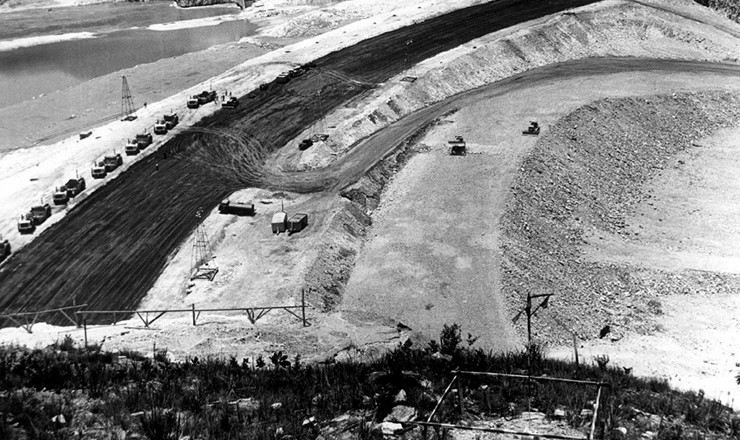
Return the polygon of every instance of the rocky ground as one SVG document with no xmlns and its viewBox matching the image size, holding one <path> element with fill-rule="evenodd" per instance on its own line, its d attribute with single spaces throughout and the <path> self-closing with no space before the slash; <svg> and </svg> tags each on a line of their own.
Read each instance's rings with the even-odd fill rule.
<svg viewBox="0 0 740 440">
<path fill-rule="evenodd" d="M 512 304 L 522 303 L 528 295 L 555 294 L 554 300 L 569 312 L 557 314 L 557 321 L 548 322 L 553 315 L 546 314 L 534 324 L 534 333 L 543 338 L 567 340 L 573 332 L 582 339 L 591 339 L 606 325 L 647 333 L 656 330 L 651 316 L 659 313 L 660 296 L 675 294 L 711 293 L 722 294 L 738 291 L 740 280 L 736 273 L 698 271 L 688 266 L 672 272 L 645 266 L 641 254 L 635 253 L 629 264 L 616 264 L 585 256 L 583 249 L 598 244 L 604 235 L 618 235 L 623 240 L 639 242 L 642 238 L 640 228 L 627 223 L 640 203 L 651 203 L 652 191 L 648 184 L 668 167 L 685 165 L 677 155 L 696 146 L 700 140 L 734 124 L 738 97 L 731 94 L 687 94 L 636 99 L 604 100 L 593 103 L 567 116 L 545 134 L 525 162 L 513 188 L 513 195 L 503 220 L 504 289 Z"/>
<path fill-rule="evenodd" d="M 410 201 L 436 200 L 446 181 L 434 181 L 443 170 L 451 179 L 475 170 L 481 178 L 511 164 L 504 180 L 515 177 L 518 162 L 536 142 L 519 134 L 530 117 L 543 121 L 543 140 L 524 170 L 528 179 L 516 186 L 519 199 L 533 202 L 537 212 L 514 206 L 505 225 L 505 287 L 512 304 L 521 303 L 520 281 L 538 292 L 553 292 L 548 287 L 552 279 L 562 280 L 600 307 L 595 315 L 564 287 L 552 305 L 569 309 L 565 325 L 574 326 L 582 337 L 594 337 L 603 322 L 615 322 L 615 335 L 623 334 L 620 328 L 646 333 L 661 325 L 654 318 L 660 305 L 634 295 L 638 290 L 664 292 L 670 288 L 733 287 L 734 277 L 722 275 L 703 276 L 694 271 L 676 274 L 653 268 L 630 270 L 613 261 L 595 263 L 584 256 L 573 258 L 579 235 L 571 231 L 577 215 L 598 225 L 581 233 L 596 231 L 625 241 L 628 196 L 642 196 L 638 187 L 597 188 L 580 194 L 575 204 L 572 183 L 588 189 L 629 159 L 604 151 L 605 166 L 583 173 L 583 167 L 594 166 L 580 141 L 593 145 L 617 144 L 620 152 L 640 161 L 625 168 L 629 178 L 649 176 L 652 164 L 676 153 L 674 141 L 690 150 L 690 144 L 735 117 L 733 94 L 694 98 L 689 95 L 599 101 L 557 121 L 586 102 L 602 97 L 589 94 L 583 84 L 621 96 L 651 94 L 647 73 L 611 82 L 595 77 L 576 84 L 551 80 L 551 103 L 537 101 L 537 97 L 494 98 L 485 106 L 471 106 L 442 119 L 454 121 L 463 114 L 458 126 L 440 120 L 442 130 L 408 148 L 418 153 L 384 195 L 379 195 L 393 172 L 409 160 L 406 151 L 400 151 L 343 194 L 353 202 L 338 197 L 322 201 L 316 238 L 296 245 L 257 231 L 251 221 L 210 218 L 206 223 L 219 239 L 214 242 L 224 272 L 240 285 L 190 288 L 182 280 L 182 270 L 189 265 L 190 242 L 183 244 L 144 305 L 187 305 L 191 298 L 234 305 L 247 298 L 270 302 L 276 298 L 258 295 L 258 286 L 240 288 L 256 278 L 263 286 L 276 282 L 281 300 L 306 280 L 315 290 L 308 294 L 318 309 L 335 307 L 344 286 L 361 279 L 362 271 L 351 272 L 355 259 L 363 270 L 390 256 L 379 243 L 413 237 L 386 227 L 412 221 L 420 211 L 403 212 L 401 205 Z M 436 57 L 403 73 L 419 77 L 413 84 L 395 80 L 340 109 L 321 124 L 335 129 L 322 155 L 309 151 L 298 167 L 312 168 L 329 163 L 357 140 L 434 101 L 542 65 L 568 59 L 566 55 L 589 56 L 630 55 L 696 58 L 711 61 L 736 62 L 736 43 L 728 33 L 706 28 L 697 20 L 683 20 L 629 3 L 613 2 L 612 14 L 590 10 L 539 21 L 540 28 L 507 30 Z M 238 353 L 239 357 L 281 349 L 350 357 L 398 343 L 404 335 L 385 319 L 394 313 L 378 313 L 367 308 L 345 309 L 330 315 L 311 314 L 313 326 L 305 331 L 290 317 L 267 316 L 258 328 L 248 324 L 245 318 L 216 316 L 192 330 L 186 317 L 159 321 L 156 330 L 142 330 L 132 321 L 116 327 L 90 329 L 90 337 L 105 341 L 106 347 L 149 349 L 153 342 L 170 347 L 174 357 L 194 351 L 213 354 Z M 729 86 L 725 79 L 698 75 L 690 80 L 655 75 L 651 88 L 666 91 Z M 453 134 L 464 134 L 473 154 L 463 160 L 480 161 L 475 169 L 460 162 L 457 168 L 449 168 L 444 144 Z M 289 200 L 291 210 L 308 201 L 292 194 L 247 193 L 243 196 L 271 202 L 259 217 L 266 220 L 280 198 Z M 554 320 L 543 319 L 536 329 L 538 338 L 551 333 L 557 341 L 568 336 Z M 529 232 L 517 229 L 523 219 L 539 227 L 541 242 L 529 250 Z M 661 143 L 660 155 L 641 157 L 630 146 Z M 493 235 L 478 240 L 490 262 L 497 258 Z M 44 334 L 40 325 L 38 341 L 53 341 L 70 330 L 51 328 Z M 469 182 L 458 181 L 444 190 L 451 199 L 471 186 Z M 587 277 L 596 292 L 576 282 L 589 267 L 605 278 Z M 549 174 L 532 165 L 548 154 L 561 154 L 547 164 Z M 524 265 L 551 261 L 552 266 L 536 268 L 531 276 L 519 271 Z M 438 256 L 453 255 L 439 232 Z M 441 310 L 430 301 L 417 301 L 422 310 Z M 560 191 L 543 197 L 538 191 L 555 185 Z M 426 330 L 435 334 L 442 321 L 436 317 Z M 622 131 L 631 124 L 640 126 L 629 139 Z M 291 270 L 275 270 L 269 263 L 283 261 Z M 397 277 L 375 277 L 396 288 Z M 456 222 L 452 214 L 439 222 L 439 228 Z M 418 171 L 430 173 L 423 185 L 416 179 Z M 13 332 L 5 340 L 23 340 L 22 331 Z M 470 275 L 473 282 L 491 274 L 480 271 Z M 377 289 L 380 307 L 388 302 Z M 568 154 L 580 154 L 576 163 L 567 159 Z M 505 309 L 497 312 L 510 317 L 515 310 Z M 414 249 L 427 257 L 435 255 L 427 250 Z M 575 40 L 564 37 L 574 32 L 580 37 Z M 585 314 L 590 317 L 581 323 L 576 317 Z M 609 198 L 590 197 L 604 192 Z M 612 122 L 604 131 L 602 120 Z M 287 163 L 276 157 L 275 166 Z M 629 301 L 620 293 L 630 291 Z M 649 18 L 654 26 L 643 25 Z"/>
</svg>

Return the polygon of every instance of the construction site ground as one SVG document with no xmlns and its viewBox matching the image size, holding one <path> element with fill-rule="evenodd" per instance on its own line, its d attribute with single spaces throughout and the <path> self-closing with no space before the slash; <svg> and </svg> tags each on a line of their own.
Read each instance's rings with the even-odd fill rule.
<svg viewBox="0 0 740 440">
<path fill-rule="evenodd" d="M 275 311 L 253 326 L 242 316 L 212 315 L 193 328 L 188 315 L 162 317 L 153 330 L 135 329 L 135 319 L 116 326 L 90 326 L 88 337 L 110 349 L 167 347 L 174 356 L 218 354 L 246 357 L 277 350 L 318 358 L 370 355 L 411 335 L 394 327 L 399 321 L 428 337 L 437 335 L 443 323 L 458 322 L 486 348 L 507 349 L 522 343 L 509 323 L 516 306 L 503 295 L 500 221 L 522 162 L 538 140 L 520 135 L 530 120 L 540 121 L 544 136 L 552 125 L 581 106 L 603 97 L 646 96 L 686 91 L 726 90 L 738 93 L 737 28 L 686 2 L 657 2 L 662 8 L 678 8 L 693 19 L 666 18 L 665 13 L 630 2 L 607 2 L 597 14 L 585 10 L 540 21 L 534 31 L 516 29 L 473 42 L 415 65 L 411 71 L 399 70 L 388 82 L 345 103 L 342 93 L 364 85 L 338 80 L 328 88 L 322 107 L 341 106 L 308 132 L 329 131 L 331 138 L 298 158 L 294 142 L 307 132 L 261 133 L 242 120 L 225 131 L 251 146 L 256 162 L 267 159 L 267 166 L 217 161 L 239 151 L 233 142 L 198 158 L 220 164 L 194 179 L 192 160 L 160 161 L 153 156 L 130 168 L 126 179 L 92 195 L 89 209 L 104 203 L 112 220 L 104 221 L 100 212 L 80 215 L 98 216 L 98 223 L 74 238 L 55 233 L 68 246 L 80 244 L 80 254 L 102 274 L 89 282 L 101 293 L 90 298 L 100 306 L 121 307 L 142 301 L 139 309 L 187 307 L 190 303 L 216 307 L 297 304 L 301 288 L 309 288 L 311 327 L 304 329 L 296 318 Z M 690 296 L 691 309 L 682 308 L 684 296 L 661 298 L 664 314 L 654 318 L 663 329 L 643 336 L 621 328 L 622 339 L 584 343 L 585 355 L 607 354 L 642 374 L 666 375 L 679 386 L 706 388 L 710 397 L 729 390 L 728 383 L 704 381 L 707 363 L 729 378 L 728 343 L 735 334 L 700 324 L 705 316 L 731 317 L 737 302 L 729 295 L 710 302 Z M 738 131 L 725 131 L 700 143 L 719 153 L 695 158 L 698 176 L 713 176 L 719 168 L 727 178 L 711 187 L 683 186 L 691 191 L 670 192 L 672 198 L 702 200 L 712 224 L 724 225 L 738 213 L 732 198 L 736 163 L 728 160 Z M 255 201 L 256 217 L 208 216 L 203 224 L 210 235 L 220 272 L 213 282 L 188 281 L 194 223 L 183 216 L 166 225 L 130 215 L 147 212 L 149 220 L 210 207 L 237 188 L 257 185 L 268 189 L 243 189 L 231 198 Z M 589 258 L 668 269 L 655 242 L 631 243 L 607 236 L 602 245 L 588 247 Z M 79 275 L 52 272 L 30 285 L 31 273 L 15 282 L 39 293 L 3 303 L 3 308 L 67 305 L 69 299 L 41 292 L 65 292 L 65 284 Z M 701 268 L 687 257 L 689 253 L 731 265 L 739 252 L 730 244 L 738 229 L 725 228 L 721 246 L 709 245 L 682 250 L 680 267 Z M 309 212 L 309 228 L 295 235 L 271 235 L 268 222 L 282 202 L 287 212 Z M 38 324 L 32 337 L 17 329 L 0 330 L 4 341 L 48 342 L 68 333 L 80 339 L 79 331 Z M 693 232 L 647 219 L 641 224 L 657 242 L 668 243 L 679 233 L 711 240 L 702 222 Z M 278 97 L 289 104 L 317 90 L 326 80 L 316 73 Z M 163 202 L 145 188 L 191 188 L 195 193 L 208 184 L 207 194 Z M 704 62 L 653 61 L 648 59 L 605 58 L 539 67 L 589 55 L 700 59 Z M 448 157 L 446 141 L 459 134 L 468 141 L 468 156 Z M 367 173 L 376 162 L 411 135 L 407 158 L 393 156 Z M 42 240 L 56 236 L 51 229 L 32 243 L 50 260 L 60 257 Z M 137 243 L 149 239 L 144 259 L 125 239 L 122 230 L 136 235 Z M 214 142 L 217 137 L 206 124 L 187 141 Z M 668 194 L 685 175 L 649 184 Z M 584 43 L 563 37 L 570 25 L 585 28 Z M 341 73 L 367 83 L 377 78 L 346 68 Z M 364 174 L 366 178 L 343 192 L 358 195 L 349 203 L 338 191 Z M 128 277 L 104 277 L 122 266 L 136 268 Z M 666 367 L 656 366 L 677 355 L 688 361 Z M 260 95 L 254 102 L 267 108 L 274 98 Z M 541 50 L 541 37 L 561 50 Z M 390 127 L 358 144 L 373 128 Z M 602 21 L 618 24 L 598 35 Z M 0 286 L 12 278 L 6 263 Z M 419 78 L 411 84 L 399 80 L 408 74 Z M 135 204 L 118 207 L 112 201 L 133 200 Z M 171 151 L 190 148 L 178 141 Z M 665 25 L 673 19 L 682 33 Z M 470 89 L 436 105 L 428 104 Z M 272 155 L 274 144 L 288 146 Z M 114 223 L 122 223 L 120 231 L 109 231 Z M 673 204 L 646 208 L 669 210 Z M 395 62 L 407 63 L 402 52 Z M 646 354 L 645 347 L 663 347 Z M 114 251 L 117 259 L 103 263 Z M 14 272 L 30 269 L 16 264 Z M 566 348 L 552 353 L 568 356 Z M 215 171 L 222 177 L 208 181 Z M 675 225 L 686 224 L 677 215 Z"/>
</svg>

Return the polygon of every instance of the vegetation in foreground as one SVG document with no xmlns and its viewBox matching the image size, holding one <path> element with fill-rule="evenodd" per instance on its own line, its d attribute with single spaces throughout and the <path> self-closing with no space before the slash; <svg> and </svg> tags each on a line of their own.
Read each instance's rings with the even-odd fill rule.
<svg viewBox="0 0 740 440">
<path fill-rule="evenodd" d="M 450 380 L 452 369 L 523 374 L 530 364 L 532 374 L 605 382 L 612 386 L 601 402 L 596 432 L 607 438 L 740 438 L 740 421 L 730 409 L 697 393 L 673 391 L 663 380 L 636 378 L 623 369 L 610 367 L 607 358 L 601 358 L 597 365 L 580 365 L 547 359 L 536 345 L 527 351 L 493 355 L 463 344 L 459 325 L 445 326 L 439 342 L 433 341 L 424 349 L 403 345 L 373 361 L 306 365 L 279 352 L 252 365 L 246 360 L 200 359 L 196 357 L 180 363 L 169 362 L 164 351 L 148 359 L 136 353 L 106 353 L 94 348 L 77 348 L 70 339 L 43 349 L 28 349 L 15 346 L 0 347 L 0 438 L 9 440 L 28 439 L 104 439 L 113 438 L 180 439 L 296 439 L 339 438 L 326 432 L 331 420 L 343 415 L 359 422 L 345 428 L 345 438 L 382 438 L 381 423 L 398 404 L 398 393 L 404 390 L 404 405 L 415 409 L 417 420 L 425 420 Z M 541 383 L 499 378 L 466 378 L 463 385 L 466 416 L 460 416 L 457 398 L 444 400 L 438 420 L 450 423 L 472 423 L 504 417 L 508 420 L 527 408 L 543 413 L 547 419 L 559 417 L 585 435 L 588 431 L 595 394 L 594 389 L 575 384 Z M 420 428 L 409 428 L 397 434 L 404 438 L 420 438 Z"/>
<path fill-rule="evenodd" d="M 698 3 L 702 5 L 713 9 L 725 15 L 732 20 L 740 23 L 740 3 L 736 0 L 694 0 Z"/>
</svg>

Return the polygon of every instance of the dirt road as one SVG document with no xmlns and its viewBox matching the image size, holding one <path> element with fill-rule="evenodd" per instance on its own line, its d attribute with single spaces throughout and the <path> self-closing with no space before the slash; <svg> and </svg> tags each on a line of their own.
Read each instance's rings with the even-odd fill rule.
<svg viewBox="0 0 740 440">
<path fill-rule="evenodd" d="M 0 270 L 0 311 L 34 310 L 86 302 L 91 309 L 133 309 L 159 275 L 170 253 L 188 236 L 198 223 L 195 213 L 200 207 L 209 212 L 227 193 L 239 188 L 253 186 L 309 192 L 324 190 L 334 191 L 355 179 L 405 136 L 446 108 L 456 105 L 453 99 L 416 113 L 390 128 L 371 137 L 330 168 L 306 173 L 286 173 L 260 166 L 268 156 L 298 134 L 306 126 L 342 102 L 363 92 L 364 86 L 313 72 L 284 85 L 272 84 L 268 92 L 259 92 L 236 112 L 222 111 L 200 123 L 192 132 L 181 135 L 162 148 L 169 156 L 156 155 L 143 160 L 123 175 L 96 192 L 59 222 L 10 259 Z M 562 1 L 535 8 L 515 1 L 496 2 L 448 14 L 423 23 L 378 37 L 318 60 L 321 69 L 355 77 L 364 82 L 380 82 L 411 64 L 468 40 L 515 23 L 592 1 Z M 654 69 L 723 72 L 733 77 L 740 74 L 736 66 L 614 59 L 606 61 L 573 63 L 537 70 L 478 91 L 493 96 L 501 91 L 496 87 L 514 88 L 566 74 L 581 75 L 618 70 Z M 471 91 L 454 99 L 477 99 Z M 323 98 L 317 103 L 314 95 L 320 90 Z"/>
</svg>

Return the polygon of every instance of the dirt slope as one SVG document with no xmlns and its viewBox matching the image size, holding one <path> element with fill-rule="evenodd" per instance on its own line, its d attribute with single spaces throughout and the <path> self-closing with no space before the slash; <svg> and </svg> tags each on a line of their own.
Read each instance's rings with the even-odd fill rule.
<svg viewBox="0 0 740 440">
<path fill-rule="evenodd" d="M 323 113 L 362 90 L 353 84 L 341 83 L 329 87 L 320 108 L 313 107 L 308 93 L 315 92 L 316 84 L 309 75 L 287 86 L 276 87 L 269 93 L 262 93 L 254 103 L 231 113 L 221 112 L 198 125 L 208 130 L 229 128 L 239 135 L 249 132 L 253 151 L 241 151 L 249 160 L 238 163 L 238 173 L 224 174 L 224 166 L 233 169 L 231 157 L 225 164 L 212 154 L 214 144 L 227 145 L 221 150 L 231 154 L 236 147 L 233 138 L 226 144 L 220 135 L 198 133 L 179 136 L 169 145 L 180 153 L 177 159 L 162 165 L 157 173 L 152 170 L 160 158 L 152 156 L 136 164 L 125 174 L 95 193 L 70 214 L 12 257 L 0 270 L 0 287 L 3 293 L 0 310 L 35 309 L 66 305 L 75 299 L 77 303 L 88 303 L 95 308 L 132 308 L 151 286 L 164 265 L 167 256 L 198 224 L 193 212 L 201 207 L 209 212 L 226 193 L 241 186 L 261 185 L 276 186 L 273 178 L 262 176 L 259 166 L 266 154 L 280 147 Z M 409 62 L 413 63 L 477 37 L 518 22 L 588 3 L 593 0 L 561 0 L 544 5 L 508 0 L 465 9 L 368 40 L 319 60 L 321 67 L 373 82 L 381 81 L 398 72 Z M 316 190 L 327 186 L 327 182 L 307 182 L 304 191 Z"/>
<path fill-rule="evenodd" d="M 603 326 L 610 325 L 616 333 L 632 329 L 646 334 L 655 330 L 654 314 L 659 313 L 659 296 L 680 293 L 711 292 L 716 294 L 734 292 L 740 287 L 740 276 L 710 268 L 697 268 L 687 265 L 671 270 L 652 264 L 632 247 L 632 255 L 617 262 L 603 255 L 609 251 L 591 252 L 606 237 L 624 244 L 637 243 L 656 246 L 642 235 L 655 236 L 656 225 L 644 229 L 632 222 L 642 206 L 652 205 L 653 190 L 651 185 L 667 168 L 684 165 L 683 153 L 691 154 L 702 138 L 736 123 L 739 97 L 735 94 L 707 93 L 627 99 L 605 99 L 586 106 L 562 119 L 541 138 L 531 155 L 523 164 L 503 221 L 503 288 L 511 304 L 521 304 L 527 294 L 555 294 L 556 313 L 543 313 L 534 326 L 536 335 L 545 340 L 567 340 L 571 331 L 584 339 L 594 338 Z M 683 229 L 682 234 L 690 235 L 690 230 Z"/>
</svg>

